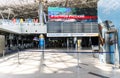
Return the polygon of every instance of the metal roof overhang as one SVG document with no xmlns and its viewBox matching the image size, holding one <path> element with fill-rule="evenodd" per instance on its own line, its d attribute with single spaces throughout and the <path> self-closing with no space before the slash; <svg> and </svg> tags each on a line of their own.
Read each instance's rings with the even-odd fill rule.
<svg viewBox="0 0 120 78">
<path fill-rule="evenodd" d="M 0 0 L 0 18 L 5 18 L 10 19 L 14 17 L 19 18 L 30 18 L 28 17 L 33 18 L 38 18 L 38 9 L 39 1 L 42 2 L 44 11 L 45 12 L 47 13 L 47 9 L 49 6 L 53 6 L 66 7 L 71 7 L 86 8 L 96 8 L 97 10 L 97 4 L 98 0 L 59 0 L 61 1 L 57 0 Z"/>
</svg>

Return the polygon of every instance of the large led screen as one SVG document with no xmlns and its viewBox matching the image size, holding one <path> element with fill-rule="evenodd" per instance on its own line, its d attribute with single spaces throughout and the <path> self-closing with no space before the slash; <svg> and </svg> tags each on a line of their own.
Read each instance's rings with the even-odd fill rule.
<svg viewBox="0 0 120 78">
<path fill-rule="evenodd" d="M 48 7 L 48 20 L 51 21 L 79 21 L 83 20 L 86 21 L 84 20 L 89 21 L 94 21 L 92 20 L 97 21 L 97 12 L 96 8 L 72 8 L 58 7 Z"/>
</svg>

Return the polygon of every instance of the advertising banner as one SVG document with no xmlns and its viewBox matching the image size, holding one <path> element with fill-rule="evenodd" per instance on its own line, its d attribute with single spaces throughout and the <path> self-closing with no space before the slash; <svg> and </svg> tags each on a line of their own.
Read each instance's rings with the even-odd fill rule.
<svg viewBox="0 0 120 78">
<path fill-rule="evenodd" d="M 78 21 L 82 20 L 91 21 L 97 21 L 97 12 L 96 8 L 72 8 L 58 7 L 48 7 L 48 20 L 51 21 Z"/>
</svg>

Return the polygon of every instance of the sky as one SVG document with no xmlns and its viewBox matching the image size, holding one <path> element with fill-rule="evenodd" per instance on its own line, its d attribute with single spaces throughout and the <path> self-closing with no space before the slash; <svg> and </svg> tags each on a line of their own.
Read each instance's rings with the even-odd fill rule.
<svg viewBox="0 0 120 78">
<path fill-rule="evenodd" d="M 98 3 L 98 20 L 99 22 L 107 20 L 111 20 L 115 25 L 115 26 L 120 28 L 120 0 L 100 0 Z"/>
<path fill-rule="evenodd" d="M 115 26 L 118 31 L 119 35 L 119 45 L 120 43 L 120 0 L 99 0 L 98 3 L 98 21 L 99 23 L 106 20 L 111 20 Z"/>
</svg>

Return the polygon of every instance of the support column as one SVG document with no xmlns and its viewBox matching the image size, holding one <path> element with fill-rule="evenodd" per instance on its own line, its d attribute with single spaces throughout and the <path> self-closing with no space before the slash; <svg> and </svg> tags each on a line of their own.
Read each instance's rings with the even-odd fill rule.
<svg viewBox="0 0 120 78">
<path fill-rule="evenodd" d="M 69 49 L 69 38 L 67 38 L 67 49 Z"/>
<path fill-rule="evenodd" d="M 76 50 L 77 48 L 77 37 L 74 37 L 74 46 Z"/>
<path fill-rule="evenodd" d="M 10 43 L 10 47 L 14 46 L 13 45 L 12 43 L 13 35 L 14 34 L 9 34 Z"/>
<path fill-rule="evenodd" d="M 43 25 L 43 7 L 42 2 L 39 2 L 39 22 L 41 25 L 42 27 Z"/>
</svg>

